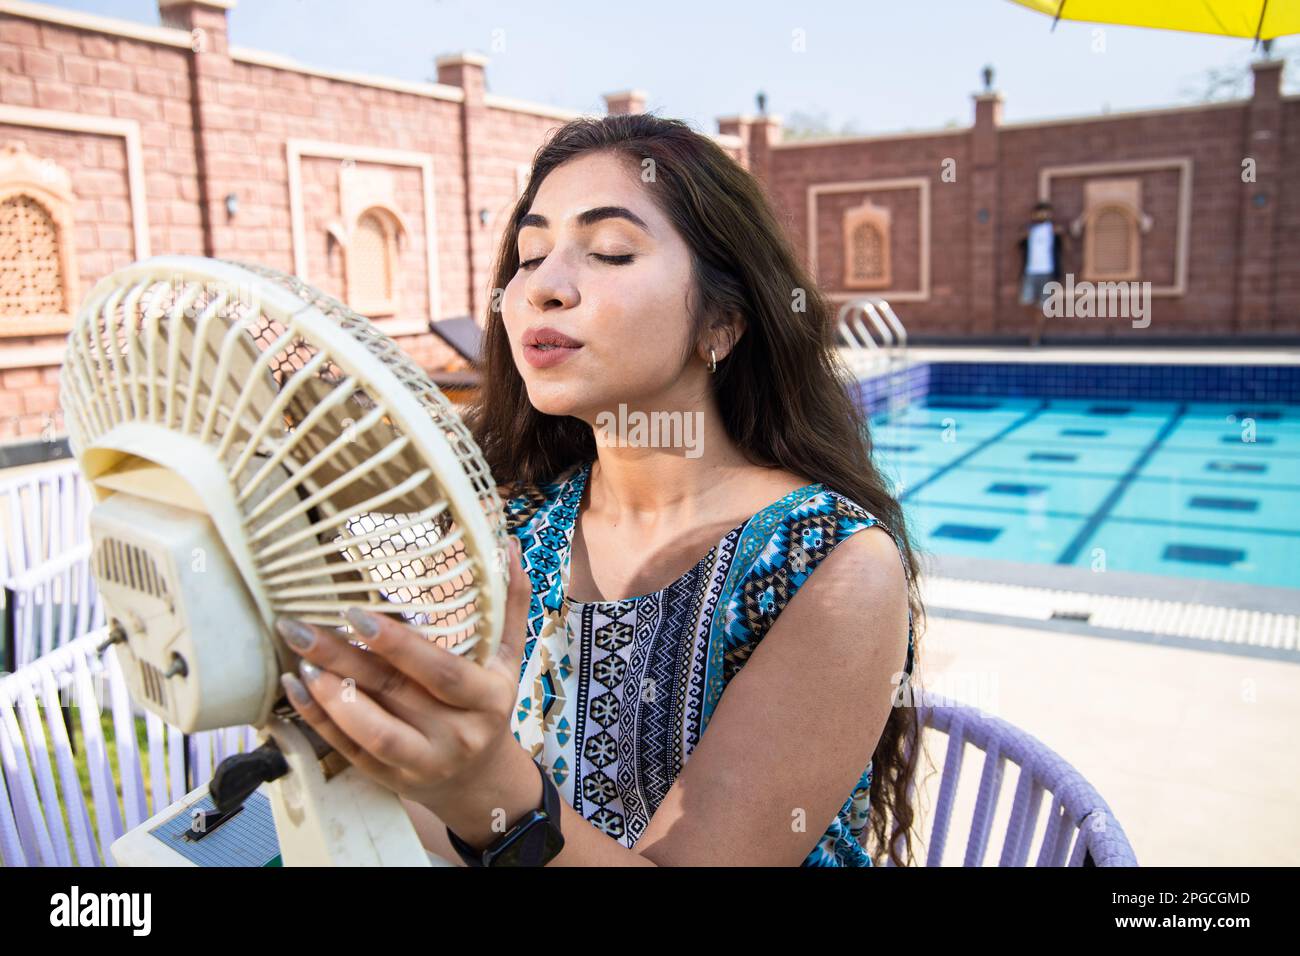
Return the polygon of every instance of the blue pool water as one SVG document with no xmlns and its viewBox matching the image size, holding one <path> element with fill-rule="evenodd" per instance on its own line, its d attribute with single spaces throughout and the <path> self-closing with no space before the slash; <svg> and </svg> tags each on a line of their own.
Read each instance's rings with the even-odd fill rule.
<svg viewBox="0 0 1300 956">
<path fill-rule="evenodd" d="M 871 417 L 875 460 L 902 498 L 917 544 L 930 553 L 1196 578 L 1266 586 L 1300 587 L 1300 404 L 944 395 L 919 399 L 905 409 Z"/>
</svg>

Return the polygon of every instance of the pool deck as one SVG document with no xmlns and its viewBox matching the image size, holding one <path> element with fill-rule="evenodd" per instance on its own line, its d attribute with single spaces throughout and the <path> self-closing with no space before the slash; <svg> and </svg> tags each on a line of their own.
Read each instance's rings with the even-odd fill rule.
<svg viewBox="0 0 1300 956">
<path fill-rule="evenodd" d="M 980 707 L 1028 731 L 1077 768 L 1101 794 L 1128 835 L 1140 865 L 1300 865 L 1300 747 L 1295 742 L 1295 728 L 1300 725 L 1300 664 L 1140 642 L 1110 640 L 1046 629 L 958 619 L 932 612 L 918 646 L 918 674 L 923 686 Z M 983 759 L 968 751 L 943 864 L 961 865 Z M 1015 772 L 1007 772 L 984 865 L 996 865 L 1015 784 Z M 926 753 L 941 769 L 946 737 L 927 736 Z M 922 787 L 922 814 L 933 807 L 939 780 L 937 771 Z"/>
<path fill-rule="evenodd" d="M 1300 365 L 1300 347 L 1286 346 L 1263 348 L 1253 347 L 1231 348 L 1176 347 L 1154 345 L 1146 347 L 1099 346 L 1059 347 L 980 347 L 912 346 L 906 352 L 908 362 L 1038 363 L 1171 365 L 1222 365 L 1265 366 Z"/>
</svg>

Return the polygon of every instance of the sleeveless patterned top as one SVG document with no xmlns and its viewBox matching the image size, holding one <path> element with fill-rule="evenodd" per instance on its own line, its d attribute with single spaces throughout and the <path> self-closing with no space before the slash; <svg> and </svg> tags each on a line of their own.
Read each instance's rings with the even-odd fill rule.
<svg viewBox="0 0 1300 956">
<path fill-rule="evenodd" d="M 851 500 L 816 483 L 793 491 L 733 529 L 690 570 L 660 591 L 626 600 L 575 603 L 566 597 L 573 531 L 592 462 L 573 467 L 552 483 L 518 487 L 506 503 L 507 527 L 518 538 L 532 590 L 520 683 L 510 728 L 570 804 L 591 824 L 632 849 L 699 741 L 728 682 L 741 669 L 788 601 L 835 545 L 857 531 L 882 523 Z M 872 866 L 872 861 L 860 841 L 867 827 L 872 767 L 870 763 L 803 866 Z M 911 612 L 905 672 L 910 676 L 914 665 Z"/>
</svg>

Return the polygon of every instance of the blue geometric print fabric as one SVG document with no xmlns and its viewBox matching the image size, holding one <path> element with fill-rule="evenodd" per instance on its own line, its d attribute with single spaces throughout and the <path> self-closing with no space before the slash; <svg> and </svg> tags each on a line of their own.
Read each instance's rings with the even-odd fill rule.
<svg viewBox="0 0 1300 956">
<path fill-rule="evenodd" d="M 533 591 L 512 731 L 577 812 L 603 832 L 632 849 L 701 738 L 727 684 L 744 665 L 796 591 L 841 540 L 879 522 L 859 505 L 819 484 L 804 486 L 773 503 L 724 536 L 695 566 L 660 591 L 621 601 L 575 602 L 566 598 L 573 531 L 592 462 L 572 467 L 551 483 L 514 488 L 506 502 L 508 529 L 518 538 Z M 867 827 L 872 769 L 870 762 L 843 806 L 804 862 L 805 866 L 872 866 L 861 840 Z M 905 672 L 910 676 L 913 665 L 911 617 Z"/>
</svg>

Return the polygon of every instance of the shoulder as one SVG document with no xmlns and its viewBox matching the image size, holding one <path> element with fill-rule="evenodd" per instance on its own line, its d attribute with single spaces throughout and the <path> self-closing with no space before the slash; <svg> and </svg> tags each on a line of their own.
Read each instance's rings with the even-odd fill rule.
<svg viewBox="0 0 1300 956">
<path fill-rule="evenodd" d="M 911 620 L 907 571 L 892 531 L 871 512 L 843 494 L 820 488 L 790 506 L 772 529 L 763 531 L 767 539 L 756 559 L 749 561 L 729 597 L 725 621 L 722 679 L 724 685 L 745 666 L 751 655 L 774 634 L 778 645 L 793 642 L 807 667 L 820 660 L 827 666 L 895 670 L 910 648 Z"/>
<path fill-rule="evenodd" d="M 806 651 L 823 646 L 835 659 L 863 662 L 882 654 L 889 660 L 907 651 L 904 641 L 910 642 L 909 578 L 903 553 L 894 531 L 857 503 L 833 492 L 825 492 L 825 506 L 837 515 L 832 539 L 823 555 L 791 597 L 779 624 L 775 621 L 773 630 L 796 635 Z"/>
<path fill-rule="evenodd" d="M 814 538 L 810 543 L 820 543 L 824 556 L 817 566 L 822 569 L 818 577 L 820 588 L 846 583 L 860 590 L 869 585 L 882 587 L 889 591 L 907 587 L 906 571 L 900 544 L 891 529 L 871 512 L 851 498 L 829 489 L 823 489 L 790 511 L 793 526 L 802 530 L 814 526 L 811 518 L 819 518 L 828 540 L 816 541 L 816 535 L 800 534 L 801 538 Z"/>
<path fill-rule="evenodd" d="M 800 604 L 813 603 L 821 607 L 829 603 L 859 609 L 878 606 L 881 594 L 900 595 L 906 604 L 907 581 L 901 553 L 891 531 L 868 510 L 843 494 L 816 485 L 791 497 L 771 519 L 752 523 L 737 546 L 740 568 L 732 601 L 736 609 L 729 626 L 734 641 L 749 642 L 759 640 L 798 592 L 810 587 L 816 597 L 801 599 Z"/>
</svg>

